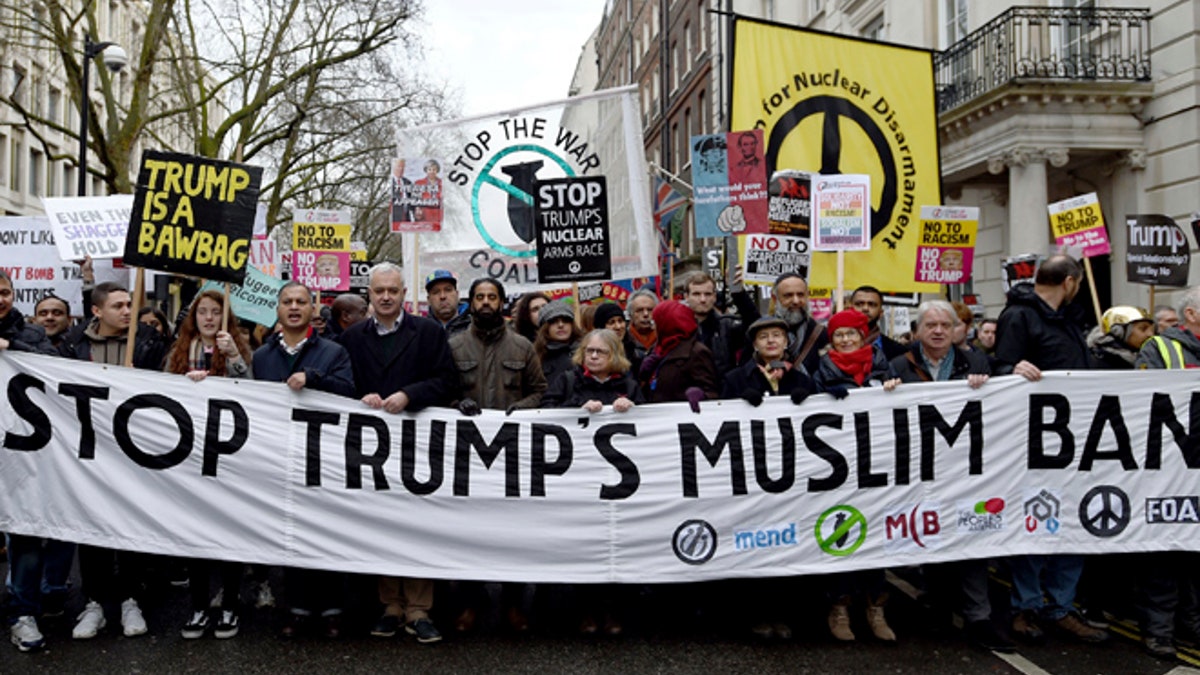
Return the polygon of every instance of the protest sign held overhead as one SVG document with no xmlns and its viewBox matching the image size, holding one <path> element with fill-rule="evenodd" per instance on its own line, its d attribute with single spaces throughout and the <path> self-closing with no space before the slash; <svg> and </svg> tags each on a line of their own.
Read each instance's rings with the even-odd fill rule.
<svg viewBox="0 0 1200 675">
<path fill-rule="evenodd" d="M 1090 257 L 1106 254 L 1111 252 L 1104 221 L 1096 193 L 1090 193 L 1048 205 L 1052 232 L 1059 247 L 1081 247 L 1083 256 Z"/>
<path fill-rule="evenodd" d="M 537 246 L 538 277 L 543 283 L 609 279 L 612 275 L 610 249 L 607 188 L 604 176 L 555 179 L 537 182 L 534 187 L 535 199 L 534 221 Z"/>
<path fill-rule="evenodd" d="M 285 282 L 265 274 L 256 267 L 250 266 L 247 270 L 246 277 L 242 284 L 229 285 L 230 306 L 236 317 L 266 326 L 273 326 L 277 320 L 276 307 L 278 294 Z M 201 286 L 200 293 L 209 290 L 224 292 L 224 285 L 210 281 Z"/>
<path fill-rule="evenodd" d="M 60 259 L 54 232 L 48 219 L 43 217 L 0 217 L 0 268 L 13 282 L 13 306 L 27 317 L 33 317 L 36 303 L 48 295 L 55 295 L 67 302 L 72 316 L 82 316 L 82 276 L 78 265 Z"/>
<path fill-rule="evenodd" d="M 291 279 L 318 291 L 342 291 L 350 288 L 351 240 L 353 213 L 348 210 L 305 209 L 295 211 L 293 215 L 293 227 Z"/>
<path fill-rule="evenodd" d="M 443 190 L 442 162 L 435 159 L 413 159 L 395 158 L 393 162 L 392 181 L 391 232 L 436 232 L 441 230 L 443 214 L 442 194 Z"/>
<path fill-rule="evenodd" d="M 453 273 L 463 288 L 478 277 L 498 278 L 511 293 L 539 289 L 537 246 L 534 229 L 535 183 L 559 178 L 605 176 L 608 195 L 612 276 L 622 279 L 656 274 L 657 248 L 635 86 L 592 93 L 530 108 L 399 130 L 398 149 L 401 156 L 444 157 L 442 192 L 442 230 L 419 234 L 417 246 L 404 246 L 404 267 L 416 280 L 439 268 Z"/>
<path fill-rule="evenodd" d="M 822 33 L 735 17 L 730 128 L 758 128 L 764 130 L 767 170 L 794 169 L 824 174 L 865 174 L 871 176 L 869 251 L 845 252 L 845 278 L 886 290 L 937 292 L 939 287 L 915 281 L 911 272 L 916 257 L 918 208 L 923 204 L 942 203 L 932 51 Z M 813 286 L 833 287 L 836 279 L 836 255 L 814 253 L 810 275 Z"/>
<path fill-rule="evenodd" d="M 768 223 L 770 234 L 809 237 L 811 220 L 811 173 L 791 170 L 778 170 L 772 175 L 768 188 Z"/>
<path fill-rule="evenodd" d="M 1126 215 L 1129 242 L 1126 255 L 1127 281 L 1158 286 L 1169 286 L 1182 287 L 1187 285 L 1191 260 L 1190 246 L 1183 229 L 1178 226 L 1173 219 L 1161 214 Z"/>
<path fill-rule="evenodd" d="M 865 175 L 822 175 L 814 178 L 813 205 L 813 251 L 847 251 L 866 250 L 871 246 L 870 227 L 870 177 Z"/>
<path fill-rule="evenodd" d="M 88 256 L 97 260 L 121 257 L 124 251 L 133 205 L 134 195 L 122 194 L 109 196 L 52 198 L 45 196 L 42 200 L 50 225 L 53 229 L 60 259 L 64 261 L 81 260 Z"/>
<path fill-rule="evenodd" d="M 183 154 L 146 151 L 142 157 L 131 218 L 124 249 L 123 263 L 137 268 L 132 296 L 135 313 L 141 305 L 145 269 L 240 284 L 245 278 L 249 264 L 249 247 L 259 210 L 257 202 L 263 173 L 260 167 Z M 126 350 L 123 363 L 127 368 L 133 365 L 133 350 Z M 133 341 L 137 327 L 130 323 L 126 339 Z"/>
<path fill-rule="evenodd" d="M 963 284 L 971 278 L 978 225 L 978 207 L 922 206 L 921 211 L 921 231 L 915 275 L 916 281 L 944 284 Z"/>
<path fill-rule="evenodd" d="M 761 130 L 726 133 L 690 137 L 690 147 L 695 210 L 696 236 L 700 238 L 762 233 L 767 231 L 767 184 Z"/>
<path fill-rule="evenodd" d="M 147 151 L 143 156 L 123 258 L 127 265 L 240 284 L 245 275 L 262 173 L 259 167 L 182 154 Z"/>
<path fill-rule="evenodd" d="M 1037 268 L 1041 258 L 1035 254 L 1024 254 L 1005 258 L 1001 264 L 1001 277 L 1002 289 L 1006 293 L 1012 288 L 1021 284 L 1033 284 Z"/>
<path fill-rule="evenodd" d="M 790 236 L 771 234 L 755 234 L 739 239 L 738 243 L 744 283 L 752 285 L 773 285 L 779 274 L 792 273 L 807 278 L 811 258 L 809 237 Z"/>
</svg>

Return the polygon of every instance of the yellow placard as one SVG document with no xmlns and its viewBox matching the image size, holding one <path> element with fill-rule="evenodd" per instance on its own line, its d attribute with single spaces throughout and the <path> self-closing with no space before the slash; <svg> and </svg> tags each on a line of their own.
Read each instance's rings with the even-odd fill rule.
<svg viewBox="0 0 1200 675">
<path fill-rule="evenodd" d="M 294 221 L 292 246 L 294 250 L 329 251 L 351 251 L 351 235 L 352 225 L 346 224 L 311 223 Z"/>
<path fill-rule="evenodd" d="M 871 178 L 872 233 L 871 250 L 845 253 L 845 286 L 872 285 L 890 292 L 937 292 L 938 285 L 917 282 L 912 278 L 919 236 L 919 209 L 922 204 L 941 204 L 936 108 L 931 52 L 792 28 L 739 18 L 736 22 L 730 128 L 760 128 L 765 131 L 767 170 L 793 169 L 831 174 L 868 174 Z M 836 287 L 836 253 L 813 253 L 810 286 Z"/>
</svg>

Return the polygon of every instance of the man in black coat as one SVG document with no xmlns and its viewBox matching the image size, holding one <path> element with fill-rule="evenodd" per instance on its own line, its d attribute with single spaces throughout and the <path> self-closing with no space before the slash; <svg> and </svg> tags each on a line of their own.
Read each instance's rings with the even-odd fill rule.
<svg viewBox="0 0 1200 675">
<path fill-rule="evenodd" d="M 392 263 L 384 262 L 370 268 L 368 293 L 374 317 L 347 328 L 341 337 L 341 343 L 349 351 L 356 385 L 356 394 L 367 406 L 394 414 L 404 411 L 416 411 L 429 406 L 445 406 L 458 398 L 458 379 L 446 332 L 433 320 L 404 312 L 402 308 L 406 289 L 401 268 Z M 420 643 L 438 642 L 442 637 L 429 618 L 433 597 L 433 581 L 428 579 L 403 579 L 381 576 L 378 585 L 380 600 L 385 606 L 385 612 L 372 630 L 372 636 L 393 637 L 402 621 L 407 632 L 416 636 Z"/>
<path fill-rule="evenodd" d="M 1082 328 L 1070 316 L 1068 309 L 1081 287 L 1083 270 L 1079 263 L 1065 255 L 1054 255 L 1042 262 L 1037 271 L 1034 285 L 1022 284 L 1009 291 L 1007 305 L 998 319 L 996 349 L 996 374 L 1017 374 L 1031 381 L 1041 380 L 1043 370 L 1078 370 L 1091 368 L 1092 361 Z M 1086 624 L 1072 609 L 1084 563 L 1082 555 L 1020 555 L 1010 559 L 1013 581 L 1013 607 L 1018 613 L 1013 621 L 1012 632 L 1016 637 L 1035 643 L 1045 639 L 1038 619 L 1050 620 L 1060 629 L 1082 641 L 1094 643 L 1106 641 L 1109 634 Z M 1046 593 L 1050 595 L 1050 603 L 1043 601 Z"/>
<path fill-rule="evenodd" d="M 806 280 L 797 273 L 782 273 L 774 282 L 773 293 L 775 305 L 774 316 L 784 320 L 788 325 L 788 337 L 787 360 L 797 365 L 802 365 L 810 376 L 817 371 L 822 349 L 829 344 L 828 335 L 822 326 L 810 315 L 808 306 L 809 290 Z M 731 294 L 744 324 L 749 326 L 762 315 L 748 292 L 742 290 Z"/>
</svg>

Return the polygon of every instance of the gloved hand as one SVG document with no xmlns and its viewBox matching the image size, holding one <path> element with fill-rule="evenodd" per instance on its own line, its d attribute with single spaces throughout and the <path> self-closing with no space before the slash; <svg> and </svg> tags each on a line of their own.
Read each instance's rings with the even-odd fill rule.
<svg viewBox="0 0 1200 675">
<path fill-rule="evenodd" d="M 505 413 L 506 416 L 510 416 L 515 410 L 519 409 L 516 403 L 511 404 L 506 408 Z"/>
<path fill-rule="evenodd" d="M 826 393 L 828 393 L 836 399 L 840 400 L 846 398 L 849 393 L 849 389 L 842 385 L 834 385 L 826 388 Z"/>
<path fill-rule="evenodd" d="M 700 414 L 700 401 L 705 398 L 704 392 L 698 387 L 690 387 L 685 391 L 685 395 L 688 402 L 693 413 Z"/>
<path fill-rule="evenodd" d="M 747 388 L 742 394 L 741 398 L 751 405 L 757 407 L 761 405 L 763 401 L 763 393 L 753 388 Z"/>
<path fill-rule="evenodd" d="M 639 370 L 639 374 L 642 380 L 648 379 L 651 374 L 653 374 L 662 358 L 661 355 L 650 352 L 643 360 Z"/>
<path fill-rule="evenodd" d="M 463 415 L 470 416 L 476 416 L 481 414 L 481 410 L 477 402 L 470 398 L 463 398 L 458 405 L 458 409 Z"/>
<path fill-rule="evenodd" d="M 812 394 L 807 388 L 798 386 L 799 387 L 794 388 L 790 395 L 792 402 L 797 405 L 801 404 Z"/>
</svg>

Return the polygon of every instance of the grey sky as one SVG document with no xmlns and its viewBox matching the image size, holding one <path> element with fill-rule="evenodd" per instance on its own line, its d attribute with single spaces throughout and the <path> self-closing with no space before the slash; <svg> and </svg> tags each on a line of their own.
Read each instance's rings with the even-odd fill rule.
<svg viewBox="0 0 1200 675">
<path fill-rule="evenodd" d="M 429 75 L 447 82 L 461 94 L 464 115 L 481 114 L 565 97 L 584 43 L 599 23 L 603 14 L 604 0 L 426 0 L 424 41 Z"/>
</svg>

